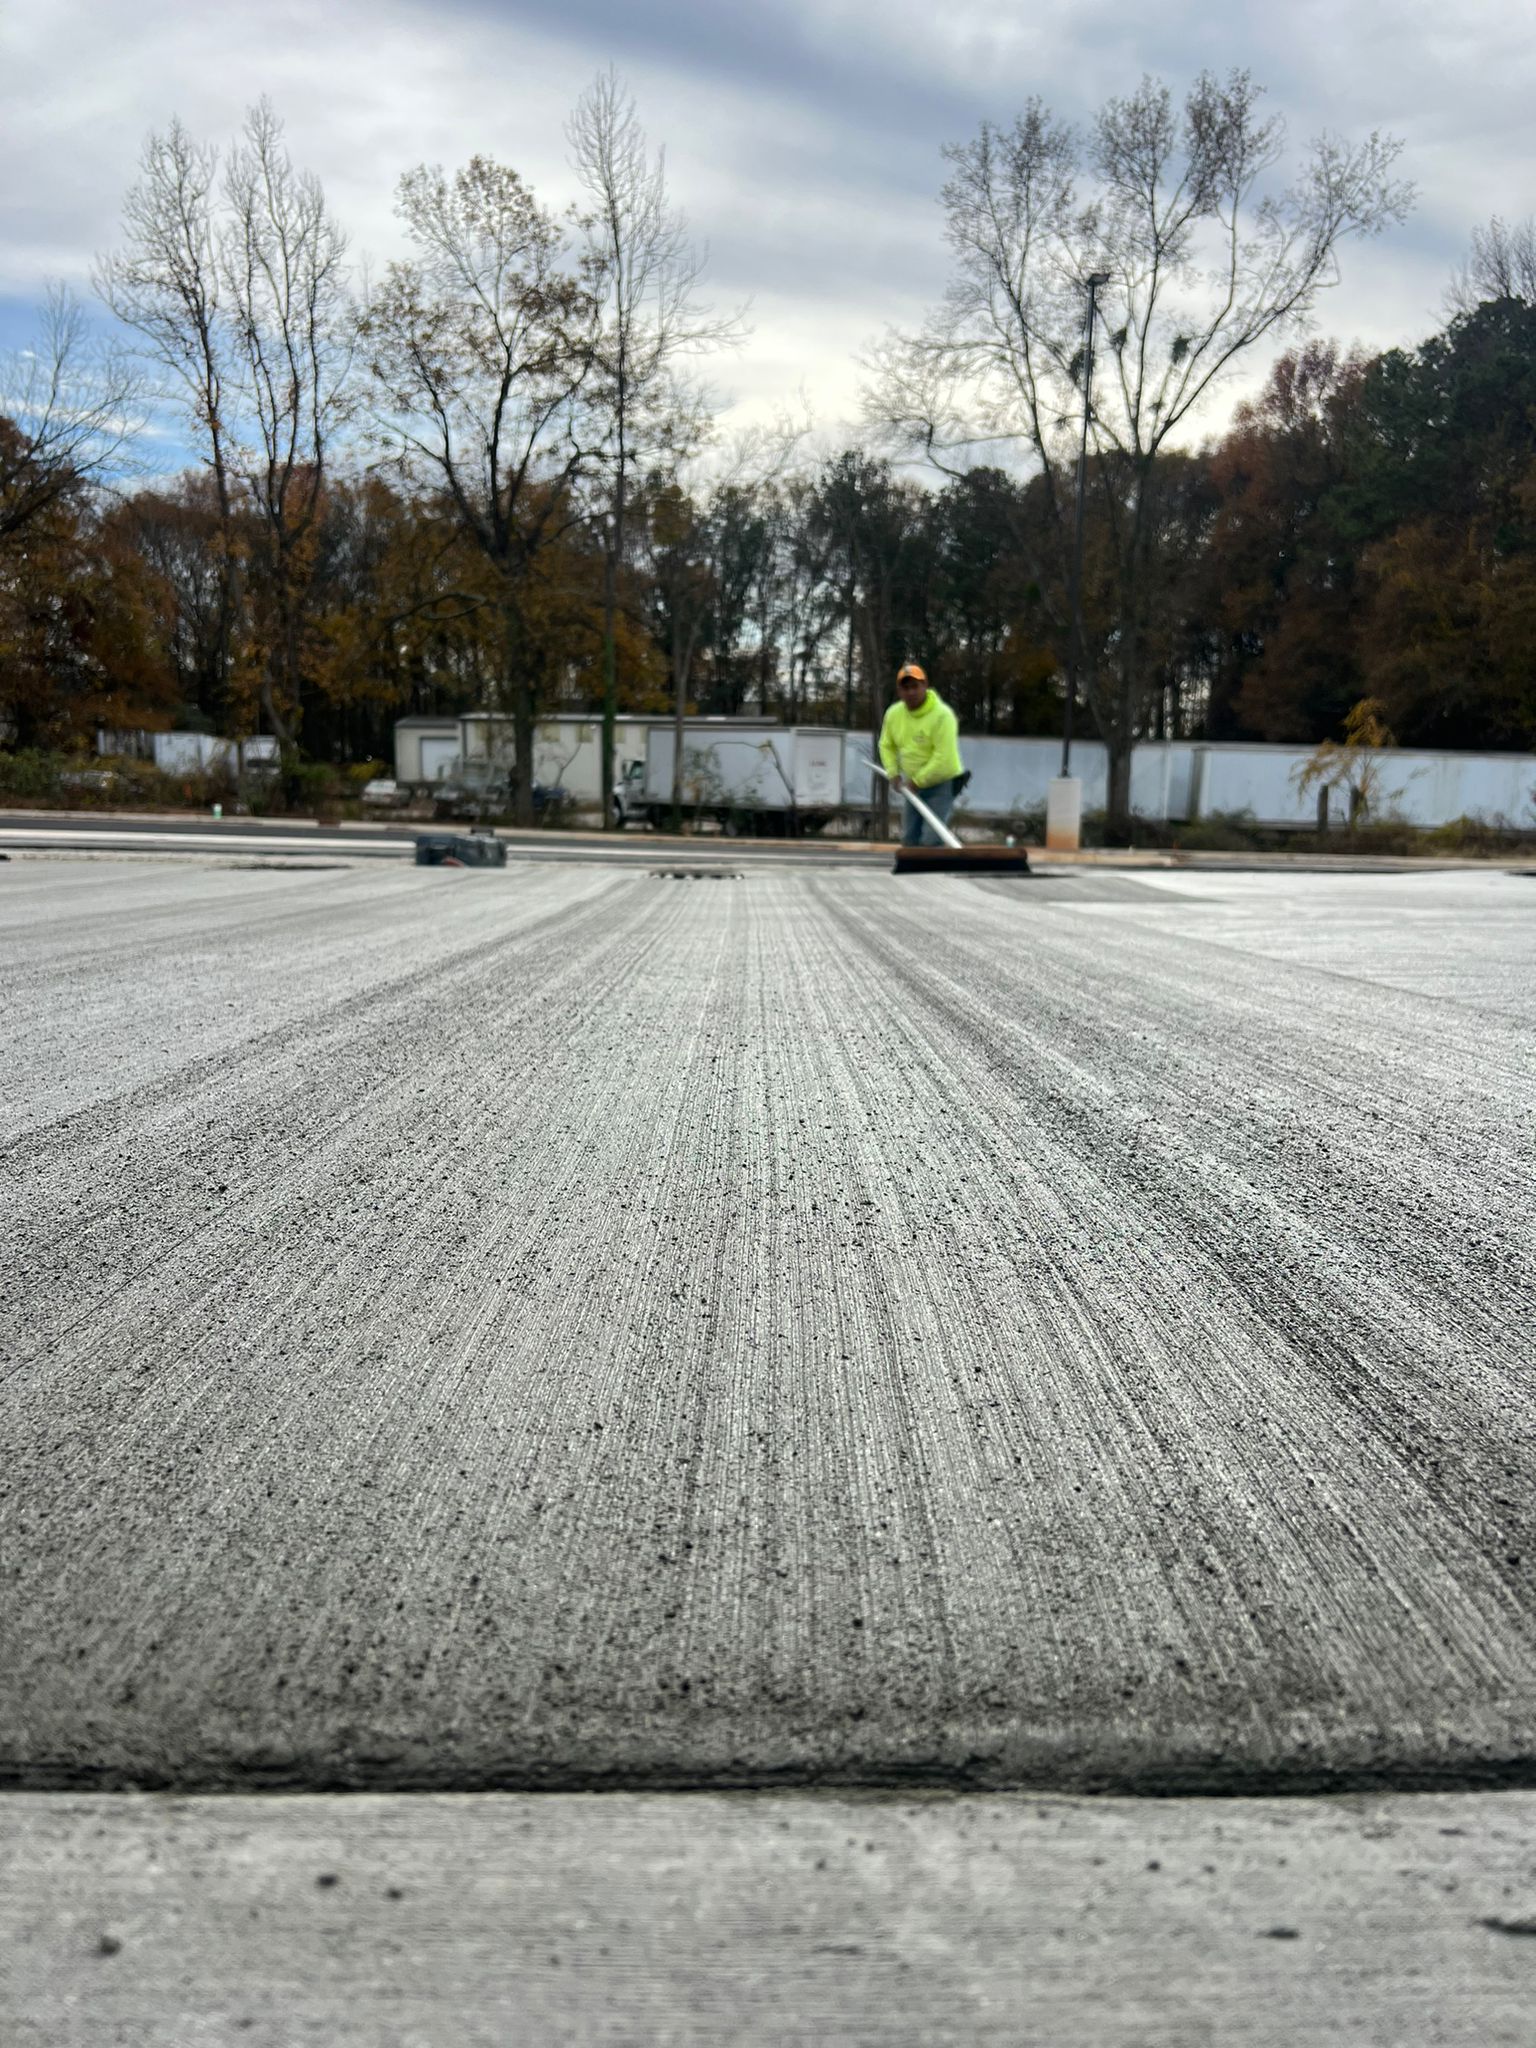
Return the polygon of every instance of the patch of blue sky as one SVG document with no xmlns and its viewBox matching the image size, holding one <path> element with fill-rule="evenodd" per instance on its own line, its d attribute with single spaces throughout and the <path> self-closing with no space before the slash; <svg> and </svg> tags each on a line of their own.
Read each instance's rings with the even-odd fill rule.
<svg viewBox="0 0 1536 2048">
<path fill-rule="evenodd" d="M 117 488 L 131 488 L 177 475 L 197 462 L 180 409 L 170 400 L 156 394 L 150 374 L 146 370 L 139 404 L 133 409 L 134 431 L 101 481 Z M 43 345 L 43 298 L 13 291 L 0 294 L 0 388 L 14 391 L 21 379 L 8 374 L 24 367 L 16 361 Z M 126 345 L 130 336 L 96 301 L 83 295 L 78 299 L 86 317 L 86 342 L 92 348 L 110 344 Z M 82 357 L 78 374 L 90 378 L 89 361 Z"/>
</svg>

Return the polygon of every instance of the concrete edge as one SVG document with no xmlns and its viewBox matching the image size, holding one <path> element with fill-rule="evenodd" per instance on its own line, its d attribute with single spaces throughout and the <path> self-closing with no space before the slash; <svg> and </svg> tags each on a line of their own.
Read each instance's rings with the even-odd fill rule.
<svg viewBox="0 0 1536 2048">
<path fill-rule="evenodd" d="M 1186 2048 L 1346 2039 L 1374 2044 L 1530 2042 L 1536 1980 L 1536 1794 L 1394 1796 L 1346 1801 L 1164 1801 L 775 1793 L 302 1798 L 10 1795 L 0 1805 L 0 2034 L 14 2048 L 114 2043 L 503 2044 L 506 2040 L 992 2042 Z"/>
</svg>

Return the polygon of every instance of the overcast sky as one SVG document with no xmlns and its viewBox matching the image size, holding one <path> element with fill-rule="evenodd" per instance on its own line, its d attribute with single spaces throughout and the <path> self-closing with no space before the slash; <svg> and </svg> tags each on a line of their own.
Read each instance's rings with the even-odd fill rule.
<svg viewBox="0 0 1536 2048">
<path fill-rule="evenodd" d="M 1320 327 L 1373 347 L 1418 340 L 1440 323 L 1444 283 L 1478 222 L 1536 211 L 1531 126 L 1536 97 L 1536 43 L 1528 0 L 1301 0 L 1145 7 L 1128 0 L 1040 0 L 1031 7 L 964 0 L 797 0 L 740 9 L 718 0 L 200 0 L 0 0 L 0 346 L 23 338 L 46 279 L 86 280 L 93 252 L 109 247 L 145 134 L 178 115 L 200 139 L 226 139 L 261 92 L 275 102 L 296 160 L 319 174 L 359 253 L 385 257 L 400 247 L 391 201 L 399 171 L 420 160 L 455 166 L 479 151 L 512 163 L 547 200 L 575 198 L 563 130 L 572 101 L 611 62 L 630 84 L 651 139 L 666 144 L 672 187 L 710 253 L 709 288 L 718 305 L 752 299 L 753 338 L 715 373 L 742 418 L 794 405 L 802 389 L 828 429 L 856 412 L 856 351 L 889 323 L 912 323 L 944 287 L 941 145 L 970 137 L 982 119 L 1007 120 L 1032 93 L 1076 119 L 1150 70 L 1180 92 L 1201 68 L 1249 67 L 1298 145 L 1323 128 L 1357 138 L 1376 127 L 1405 139 L 1402 169 L 1421 195 L 1409 226 L 1344 251 L 1344 283 L 1322 302 Z"/>
</svg>

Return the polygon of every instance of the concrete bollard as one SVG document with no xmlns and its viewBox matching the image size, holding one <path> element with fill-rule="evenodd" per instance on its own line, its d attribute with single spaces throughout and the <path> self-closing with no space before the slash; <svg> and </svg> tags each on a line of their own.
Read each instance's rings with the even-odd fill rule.
<svg viewBox="0 0 1536 2048">
<path fill-rule="evenodd" d="M 1046 815 L 1046 847 L 1048 851 L 1077 851 L 1080 846 L 1082 803 L 1082 785 L 1080 777 L 1057 776 L 1048 784 Z"/>
</svg>

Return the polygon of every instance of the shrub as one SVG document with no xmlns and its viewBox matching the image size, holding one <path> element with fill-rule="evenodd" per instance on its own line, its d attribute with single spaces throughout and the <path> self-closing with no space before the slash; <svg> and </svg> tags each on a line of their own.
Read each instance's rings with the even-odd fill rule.
<svg viewBox="0 0 1536 2048">
<path fill-rule="evenodd" d="M 0 751 L 0 801 L 28 803 L 44 808 L 97 809 L 152 808 L 165 809 L 206 808 L 216 802 L 228 803 L 233 795 L 233 781 L 224 774 L 167 775 L 150 763 L 132 757 L 58 754 L 38 750 Z"/>
<path fill-rule="evenodd" d="M 1000 823 L 1002 835 L 1013 838 L 1018 844 L 1034 846 L 1044 844 L 1046 825 L 1046 808 L 1042 805 L 1032 807 L 1016 808 L 1007 813 Z M 963 816 L 963 807 L 957 810 L 957 816 Z"/>
<path fill-rule="evenodd" d="M 1436 827 L 1425 828 L 1421 835 L 1421 851 L 1451 857 L 1505 856 L 1536 850 L 1536 830 L 1520 828 L 1506 818 L 1489 819 L 1462 816 Z"/>
<path fill-rule="evenodd" d="M 1217 812 L 1174 828 L 1172 843 L 1177 849 L 1186 851 L 1243 852 L 1270 849 L 1275 843 L 1277 835 L 1261 830 L 1251 810 L 1246 809 L 1236 812 Z"/>
<path fill-rule="evenodd" d="M 294 754 L 284 758 L 279 780 L 287 807 L 298 812 L 310 812 L 334 806 L 340 795 L 339 777 L 336 770 L 329 763 L 306 761 Z"/>
<path fill-rule="evenodd" d="M 61 776 L 69 767 L 68 758 L 34 749 L 0 753 L 0 797 L 30 801 L 53 802 L 58 800 Z"/>
</svg>

